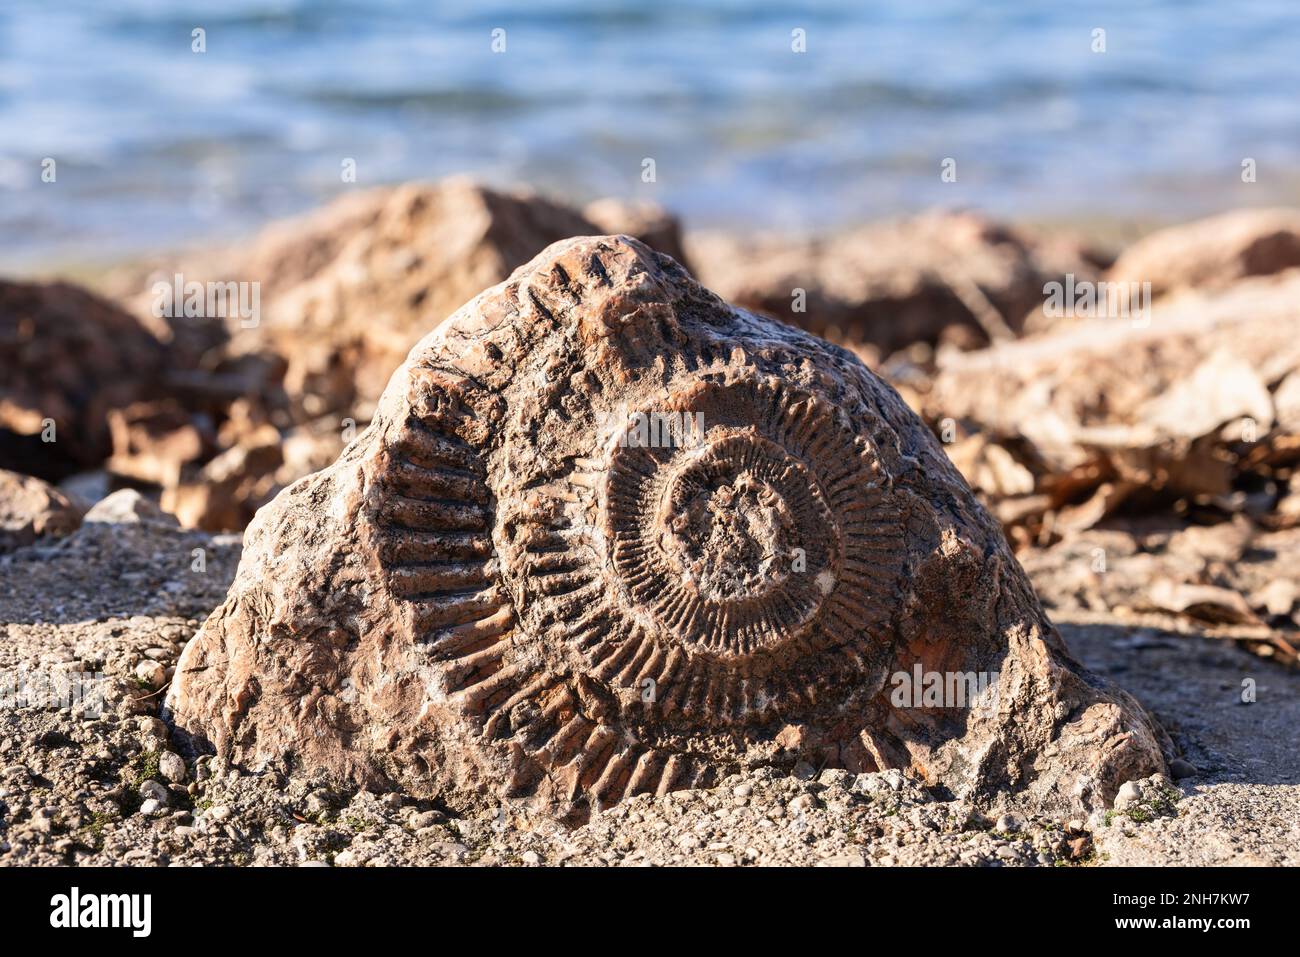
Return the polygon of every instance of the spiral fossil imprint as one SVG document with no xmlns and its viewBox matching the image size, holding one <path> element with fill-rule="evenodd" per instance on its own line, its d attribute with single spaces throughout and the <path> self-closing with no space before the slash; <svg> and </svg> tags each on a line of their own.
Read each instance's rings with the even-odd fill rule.
<svg viewBox="0 0 1300 957">
<path fill-rule="evenodd" d="M 467 802 L 516 797 L 579 815 L 634 794 L 708 785 L 744 765 L 809 761 L 859 772 L 897 766 L 955 792 L 1024 787 L 1073 805 L 1099 802 L 1127 776 L 1161 767 L 1159 735 L 1136 703 L 1083 672 L 1067 655 L 1002 539 L 918 419 L 850 354 L 790 328 L 731 308 L 694 283 L 675 263 L 622 236 L 561 242 L 469 304 L 419 344 L 388 386 L 373 424 L 331 468 L 288 489 L 250 527 L 244 559 L 229 597 L 185 651 L 168 705 L 171 719 L 196 742 L 256 768 L 275 763 Z M 935 670 L 999 672 L 1007 686 L 999 714 L 892 707 L 888 700 L 890 675 L 920 665 Z M 1055 768 L 1042 766 L 1040 749 L 1052 742 Z"/>
</svg>

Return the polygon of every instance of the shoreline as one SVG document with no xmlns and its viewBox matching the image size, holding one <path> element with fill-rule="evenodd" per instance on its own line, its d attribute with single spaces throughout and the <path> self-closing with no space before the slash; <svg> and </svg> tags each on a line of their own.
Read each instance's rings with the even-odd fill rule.
<svg viewBox="0 0 1300 957">
<path fill-rule="evenodd" d="M 864 226 L 889 224 L 919 216 L 945 212 L 973 212 L 1001 224 L 1051 237 L 1069 238 L 1110 255 L 1153 232 L 1240 209 L 1265 209 L 1300 204 L 1300 177 L 1294 188 L 1258 202 L 1245 203 L 1234 201 L 1189 205 L 1180 211 L 1148 211 L 1124 215 L 1050 212 L 1030 213 L 1007 211 L 977 203 L 935 203 L 881 214 L 846 216 L 837 222 L 792 229 L 768 223 L 724 219 L 702 222 L 694 220 L 689 209 L 661 205 L 652 194 L 600 197 L 584 201 L 560 193 L 536 192 L 549 201 L 578 208 L 603 199 L 629 205 L 645 203 L 657 206 L 680 221 L 686 243 L 712 238 L 816 242 L 842 236 Z M 102 253 L 70 246 L 8 258 L 0 252 L 0 279 L 35 281 L 68 280 L 92 284 L 114 271 L 136 269 L 156 262 L 201 256 L 253 242 L 268 226 L 305 217 L 350 194 L 389 189 L 422 182 L 434 183 L 463 177 L 493 189 L 532 191 L 533 187 L 522 181 L 500 183 L 467 175 L 428 180 L 396 180 L 340 191 L 229 233 L 215 229 L 172 244 L 129 243 L 127 251 Z"/>
</svg>

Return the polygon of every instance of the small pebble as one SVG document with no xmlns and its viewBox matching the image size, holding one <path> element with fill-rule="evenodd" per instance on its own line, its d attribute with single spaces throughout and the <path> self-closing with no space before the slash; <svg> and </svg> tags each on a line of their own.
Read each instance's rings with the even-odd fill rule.
<svg viewBox="0 0 1300 957">
<path fill-rule="evenodd" d="M 1008 812 L 1001 815 L 995 823 L 994 830 L 1006 833 L 1016 833 L 1024 829 L 1024 820 L 1020 815 Z"/>
<path fill-rule="evenodd" d="M 853 779 L 853 775 L 849 772 L 843 769 L 824 769 L 818 777 L 819 783 L 828 786 L 839 786 L 847 788 L 852 784 Z"/>
<path fill-rule="evenodd" d="M 435 810 L 417 812 L 412 814 L 409 820 L 409 825 L 413 831 L 418 831 L 441 824 L 445 823 L 447 819 L 443 813 Z"/>
<path fill-rule="evenodd" d="M 164 666 L 156 661 L 145 659 L 136 666 L 135 673 L 140 680 L 150 687 L 156 689 L 161 688 L 166 681 L 166 670 Z"/>
<path fill-rule="evenodd" d="M 813 795 L 807 794 L 802 794 L 790 801 L 787 808 L 792 812 L 808 811 L 817 807 L 817 800 Z"/>
<path fill-rule="evenodd" d="M 159 757 L 159 769 L 163 776 L 173 783 L 182 783 L 186 777 L 186 765 L 181 757 L 173 752 L 163 751 Z"/>
<path fill-rule="evenodd" d="M 166 724 L 158 718 L 153 716 L 141 716 L 138 722 L 138 730 L 143 734 L 151 734 L 158 738 L 166 740 L 168 734 L 168 729 Z"/>
<path fill-rule="evenodd" d="M 1116 811 L 1123 810 L 1141 801 L 1144 795 L 1141 785 L 1135 781 L 1128 781 L 1120 787 L 1116 795 L 1113 806 Z"/>
<path fill-rule="evenodd" d="M 152 800 L 157 801 L 159 805 L 165 807 L 169 799 L 169 793 L 166 787 L 158 781 L 151 779 L 146 779 L 140 786 L 139 791 L 140 797 L 146 801 Z"/>
</svg>

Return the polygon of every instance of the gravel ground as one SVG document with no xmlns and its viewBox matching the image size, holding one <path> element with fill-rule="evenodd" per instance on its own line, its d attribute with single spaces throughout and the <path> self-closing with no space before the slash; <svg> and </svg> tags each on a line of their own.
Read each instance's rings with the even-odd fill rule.
<svg viewBox="0 0 1300 957">
<path fill-rule="evenodd" d="M 1152 779 L 1125 788 L 1112 811 L 1083 821 L 1052 820 L 1012 806 L 978 808 L 962 801 L 941 801 L 895 772 L 861 776 L 801 765 L 791 777 L 763 770 L 728 779 L 714 789 L 629 801 L 572 830 L 508 804 L 487 816 L 459 817 L 444 808 L 391 796 L 334 793 L 318 781 L 243 774 L 205 759 L 190 765 L 168 750 L 167 729 L 155 716 L 177 654 L 203 618 L 223 597 L 238 557 L 238 539 L 183 532 L 139 507 L 122 521 L 91 522 L 55 546 L 34 545 L 0 557 L 0 678 L 13 684 L 21 671 L 51 675 L 102 674 L 103 707 L 0 707 L 0 864 L 273 864 L 277 865 L 492 864 L 923 865 L 1300 864 L 1300 757 L 1295 746 L 1300 719 L 1300 676 L 1223 638 L 1203 637 L 1182 623 L 1134 622 L 1106 596 L 1139 590 L 1120 564 L 1092 591 L 1060 585 L 1079 558 L 1076 544 L 1029 555 L 1026 562 L 1075 654 L 1134 693 L 1164 724 L 1183 753 L 1176 780 Z M 1276 547 L 1234 557 L 1237 562 L 1283 562 Z M 1254 703 L 1241 701 L 1245 680 L 1253 680 Z"/>
<path fill-rule="evenodd" d="M 1112 815 L 1111 825 L 1094 832 L 1100 859 L 1112 864 L 1261 865 L 1300 864 L 1300 757 L 1296 747 L 1300 716 L 1300 675 L 1222 641 L 1151 628 L 1094 623 L 1070 624 L 1066 613 L 1055 615 L 1067 641 L 1078 656 L 1134 693 L 1169 731 L 1189 767 L 1175 766 L 1174 771 L 1189 775 L 1176 782 L 1182 795 L 1173 815 L 1158 814 L 1139 822 L 1129 814 Z M 1242 702 L 1243 680 L 1254 680 L 1256 701 Z"/>
</svg>

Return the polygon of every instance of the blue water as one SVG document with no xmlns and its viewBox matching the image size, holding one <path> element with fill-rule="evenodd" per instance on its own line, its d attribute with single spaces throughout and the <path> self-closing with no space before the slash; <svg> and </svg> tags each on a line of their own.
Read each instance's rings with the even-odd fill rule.
<svg viewBox="0 0 1300 957">
<path fill-rule="evenodd" d="M 652 198 L 677 209 L 694 226 L 757 226 L 809 230 L 937 204 L 977 206 L 1010 217 L 1180 217 L 1235 205 L 1295 201 L 1300 194 L 1300 5 L 1293 0 L 1071 3 L 996 0 L 781 4 L 768 1 L 603 0 L 595 14 L 574 0 L 448 5 L 410 0 L 230 0 L 217 4 L 140 0 L 122 3 L 5 0 L 0 12 L 0 270 L 67 257 L 107 258 L 250 231 L 266 219 L 308 207 L 354 187 L 340 182 L 341 161 L 356 159 L 359 186 L 468 171 L 496 183 L 526 182 L 576 201 L 602 195 Z M 957 182 L 939 181 L 944 157 L 957 160 Z M 207 53 L 190 52 L 193 28 L 206 29 Z M 1257 162 L 1258 182 L 1241 183 L 1242 158 Z M 808 53 L 790 51 L 794 28 L 806 29 Z M 41 183 L 41 161 L 56 159 L 57 182 Z M 506 53 L 491 52 L 491 30 L 506 30 Z M 1090 50 L 1096 27 L 1106 29 L 1106 53 Z M 640 181 L 645 157 L 656 162 L 656 183 Z"/>
</svg>

